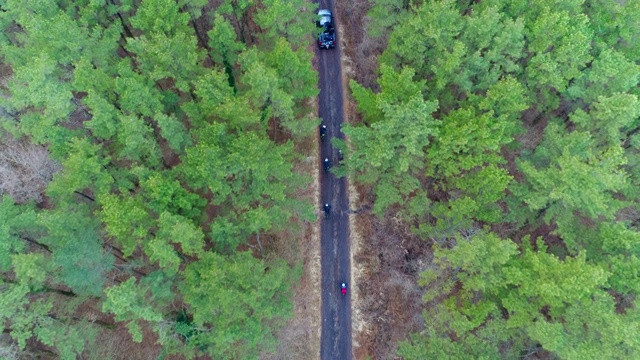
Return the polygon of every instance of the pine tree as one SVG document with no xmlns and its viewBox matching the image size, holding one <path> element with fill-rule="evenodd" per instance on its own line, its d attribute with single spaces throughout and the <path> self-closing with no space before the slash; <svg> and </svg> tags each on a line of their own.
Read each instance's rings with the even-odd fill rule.
<svg viewBox="0 0 640 360">
<path fill-rule="evenodd" d="M 260 351 L 273 349 L 274 343 L 273 328 L 282 325 L 291 306 L 287 296 L 288 283 L 297 271 L 293 271 L 281 262 L 267 264 L 244 251 L 227 257 L 212 253 L 203 254 L 201 260 L 191 264 L 186 268 L 184 282 L 181 288 L 185 301 L 193 313 L 193 324 L 200 330 L 191 339 L 193 346 L 203 346 L 220 359 L 242 358 L 257 358 Z"/>
</svg>

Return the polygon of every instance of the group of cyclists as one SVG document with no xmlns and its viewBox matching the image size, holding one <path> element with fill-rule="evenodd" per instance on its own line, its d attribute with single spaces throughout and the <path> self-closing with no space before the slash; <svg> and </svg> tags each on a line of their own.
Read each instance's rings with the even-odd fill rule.
<svg viewBox="0 0 640 360">
<path fill-rule="evenodd" d="M 325 138 L 327 135 L 327 127 L 325 124 L 321 124 L 319 129 L 321 141 L 324 142 Z M 331 167 L 330 159 L 326 156 L 323 161 L 323 165 L 325 173 L 328 173 Z M 331 203 L 324 203 L 323 208 L 324 213 L 327 218 L 330 216 L 331 208 Z M 340 289 L 341 293 L 344 297 L 347 293 L 347 282 L 340 282 Z M 341 150 L 338 150 L 338 160 L 340 164 L 343 160 L 343 154 Z"/>
<path fill-rule="evenodd" d="M 321 140 L 323 143 L 327 134 L 327 127 L 325 124 L 321 124 L 319 129 L 320 133 Z M 331 167 L 331 163 L 329 158 L 325 157 L 323 161 L 323 165 L 325 173 L 328 173 Z M 327 218 L 330 214 L 331 208 L 331 204 L 325 203 L 322 208 Z M 343 154 L 341 150 L 338 150 L 338 162 L 342 162 L 343 158 Z"/>
</svg>

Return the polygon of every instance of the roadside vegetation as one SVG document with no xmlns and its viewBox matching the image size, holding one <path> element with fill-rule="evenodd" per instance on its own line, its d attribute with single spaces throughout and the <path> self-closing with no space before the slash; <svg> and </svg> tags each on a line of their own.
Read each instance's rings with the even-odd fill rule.
<svg viewBox="0 0 640 360">
<path fill-rule="evenodd" d="M 351 82 L 351 95 L 356 104 L 360 120 L 344 128 L 352 149 L 345 161 L 364 198 L 371 203 L 372 214 L 363 214 L 358 226 L 364 239 L 370 239 L 357 257 L 364 265 L 359 305 L 367 324 L 360 335 L 358 357 L 419 359 L 518 358 L 606 359 L 640 357 L 640 345 L 635 336 L 640 326 L 640 268 L 639 197 L 640 107 L 638 85 L 640 70 L 640 1 L 541 0 L 537 1 L 484 0 L 480 1 L 429 0 L 421 1 L 374 0 L 340 5 L 345 24 L 368 23 L 368 33 L 345 30 L 356 81 Z M 376 68 L 375 82 L 369 72 Z"/>
<path fill-rule="evenodd" d="M 312 101 L 317 94 L 317 74 L 312 65 L 313 7 L 304 0 L 274 1 L 196 0 L 42 1 L 0 0 L 0 93 L 0 288 L 1 358 L 122 359 L 181 358 L 252 359 L 278 350 L 297 358 L 311 357 L 308 331 L 296 323 L 285 332 L 295 347 L 276 347 L 281 328 L 291 318 L 294 301 L 305 306 L 310 302 L 293 298 L 292 288 L 300 282 L 306 250 L 310 222 L 315 221 L 309 164 L 317 124 Z"/>
</svg>

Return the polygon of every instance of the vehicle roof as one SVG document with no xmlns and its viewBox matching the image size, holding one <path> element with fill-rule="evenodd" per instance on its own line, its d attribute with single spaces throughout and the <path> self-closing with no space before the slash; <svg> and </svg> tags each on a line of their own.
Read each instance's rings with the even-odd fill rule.
<svg viewBox="0 0 640 360">
<path fill-rule="evenodd" d="M 331 16 L 332 16 L 330 11 L 326 9 L 322 9 L 318 11 L 318 16 L 320 17 L 319 21 L 319 25 L 321 26 L 325 26 L 325 24 L 330 23 L 331 23 Z"/>
</svg>

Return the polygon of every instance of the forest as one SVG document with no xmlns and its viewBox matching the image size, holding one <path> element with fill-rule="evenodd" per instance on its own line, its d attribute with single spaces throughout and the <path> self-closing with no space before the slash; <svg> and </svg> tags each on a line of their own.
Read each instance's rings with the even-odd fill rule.
<svg viewBox="0 0 640 360">
<path fill-rule="evenodd" d="M 276 351 L 279 332 L 293 316 L 293 286 L 304 276 L 298 241 L 318 216 L 312 199 L 305 196 L 314 176 L 303 165 L 315 145 L 317 76 L 313 61 L 314 5 L 305 0 L 0 0 L 0 322 L 0 359 L 55 358 L 65 359 L 174 358 L 255 359 Z M 345 151 L 345 165 L 335 172 L 352 180 L 371 211 L 358 213 L 365 250 L 355 258 L 367 269 L 357 283 L 369 338 L 360 339 L 356 358 L 451 359 L 640 359 L 640 191 L 640 41 L 640 0 L 362 0 L 336 3 L 339 38 L 354 68 L 348 96 L 356 108 L 354 120 L 342 128 L 349 141 L 335 144 Z M 121 349 L 123 328 L 129 341 L 150 346 L 143 356 Z"/>
<path fill-rule="evenodd" d="M 303 0 L 229 0 L 210 2 L 206 0 L 1 0 L 0 5 L 0 127 L 0 275 L 0 322 L 3 326 L 0 358 L 119 359 L 181 358 L 250 359 L 275 351 L 278 331 L 292 315 L 292 286 L 301 279 L 302 261 L 295 253 L 305 225 L 316 220 L 314 205 L 300 193 L 312 182 L 309 173 L 300 171 L 319 124 L 313 103 L 317 93 L 317 74 L 312 65 L 313 50 L 307 49 L 315 29 L 312 18 L 315 7 Z M 149 344 L 146 349 L 127 348 L 126 342 Z M 129 331 L 124 341 L 120 330 Z"/>
<path fill-rule="evenodd" d="M 374 214 L 366 225 L 378 229 L 364 236 L 371 245 L 363 254 L 368 272 L 361 281 L 371 326 L 364 353 L 372 358 L 436 359 L 640 359 L 640 343 L 637 337 L 640 326 L 640 192 L 640 115 L 638 83 L 640 70 L 640 2 L 595 0 L 423 0 L 374 0 L 341 6 L 343 14 L 365 9 L 366 34 L 351 37 L 354 77 L 349 86 L 361 120 L 343 128 L 351 144 L 347 170 L 356 179 Z M 359 61 L 368 55 L 377 57 L 375 62 Z"/>
</svg>

